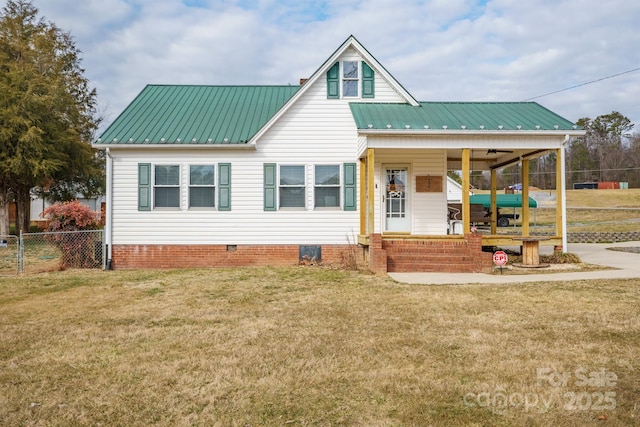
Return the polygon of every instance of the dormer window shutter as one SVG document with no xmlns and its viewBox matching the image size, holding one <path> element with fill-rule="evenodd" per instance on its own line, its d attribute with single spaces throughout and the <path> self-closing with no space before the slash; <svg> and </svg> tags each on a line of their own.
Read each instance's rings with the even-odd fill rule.
<svg viewBox="0 0 640 427">
<path fill-rule="evenodd" d="M 327 99 L 338 99 L 340 96 L 339 88 L 340 84 L 339 64 L 337 61 L 327 72 Z"/>
<path fill-rule="evenodd" d="M 370 67 L 363 60 L 362 65 L 362 98 L 374 98 L 375 94 L 374 89 L 374 77 L 375 77 L 373 69 Z"/>
</svg>

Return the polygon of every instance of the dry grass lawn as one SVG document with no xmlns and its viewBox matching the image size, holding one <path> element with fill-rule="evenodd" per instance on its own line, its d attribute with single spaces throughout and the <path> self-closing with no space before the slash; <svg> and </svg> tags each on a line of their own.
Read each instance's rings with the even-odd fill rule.
<svg viewBox="0 0 640 427">
<path fill-rule="evenodd" d="M 149 271 L 66 271 L 0 279 L 0 420 L 1 425 L 94 426 L 426 426 L 509 426 L 520 425 L 541 426 L 636 425 L 640 424 L 640 286 L 633 280 L 498 285 L 440 286 L 401 285 L 383 277 L 314 267 Z"/>
</svg>

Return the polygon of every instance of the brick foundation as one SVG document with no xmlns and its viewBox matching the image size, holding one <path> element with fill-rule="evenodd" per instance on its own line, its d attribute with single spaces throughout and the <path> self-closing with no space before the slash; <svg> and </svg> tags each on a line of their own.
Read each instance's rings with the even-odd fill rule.
<svg viewBox="0 0 640 427">
<path fill-rule="evenodd" d="M 477 272 L 490 271 L 492 266 L 491 253 L 482 252 L 482 238 L 480 234 L 467 234 L 464 240 L 458 239 L 442 240 L 396 239 L 382 238 L 381 234 L 375 234 L 370 237 L 370 245 L 361 250 L 352 245 L 321 245 L 322 257 L 322 264 L 350 267 L 355 263 L 360 264 L 364 258 L 368 261 L 368 268 L 375 273 L 398 272 Z M 125 245 L 114 245 L 112 251 L 112 260 L 111 267 L 115 269 L 154 268 L 240 267 L 245 266 L 289 266 L 299 264 L 300 245 Z"/>
<path fill-rule="evenodd" d="M 224 245 L 114 245 L 112 251 L 112 268 L 117 269 L 146 268 L 183 268 L 208 267 L 272 266 L 290 266 L 299 264 L 299 245 L 236 245 L 232 246 Z M 342 265 L 349 253 L 353 248 L 348 245 L 320 245 L 322 249 L 322 264 Z"/>
</svg>

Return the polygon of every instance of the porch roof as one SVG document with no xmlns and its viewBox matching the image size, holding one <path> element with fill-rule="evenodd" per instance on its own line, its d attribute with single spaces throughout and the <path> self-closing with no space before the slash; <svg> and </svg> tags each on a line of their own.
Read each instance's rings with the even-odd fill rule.
<svg viewBox="0 0 640 427">
<path fill-rule="evenodd" d="M 495 131 L 531 131 L 576 132 L 580 128 L 573 123 L 535 102 L 421 102 L 415 107 L 408 104 L 370 103 L 352 102 L 350 106 L 358 130 L 377 130 L 405 132 L 418 131 L 465 131 L 472 132 Z"/>
</svg>

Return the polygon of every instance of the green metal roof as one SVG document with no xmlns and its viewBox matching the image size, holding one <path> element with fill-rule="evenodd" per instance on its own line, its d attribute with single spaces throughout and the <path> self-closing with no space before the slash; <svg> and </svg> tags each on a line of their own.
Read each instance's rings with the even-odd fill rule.
<svg viewBox="0 0 640 427">
<path fill-rule="evenodd" d="M 349 104 L 358 129 L 387 130 L 459 130 L 478 131 L 483 130 L 532 131 L 541 130 L 546 131 L 568 130 L 572 131 L 578 129 L 573 123 L 534 102 L 421 102 L 417 108 L 407 104 L 359 103 L 355 102 Z"/>
<path fill-rule="evenodd" d="M 522 194 L 496 194 L 496 207 L 500 208 L 507 207 L 522 207 Z M 491 201 L 490 194 L 477 194 L 470 196 L 470 204 L 482 204 L 486 208 L 491 208 Z M 538 206 L 536 200 L 529 196 L 529 208 L 537 208 Z"/>
<path fill-rule="evenodd" d="M 103 133 L 96 144 L 142 145 L 149 144 L 244 144 L 254 136 L 267 122 L 298 90 L 300 86 L 208 86 L 186 85 L 148 85 L 142 91 Z"/>
</svg>

